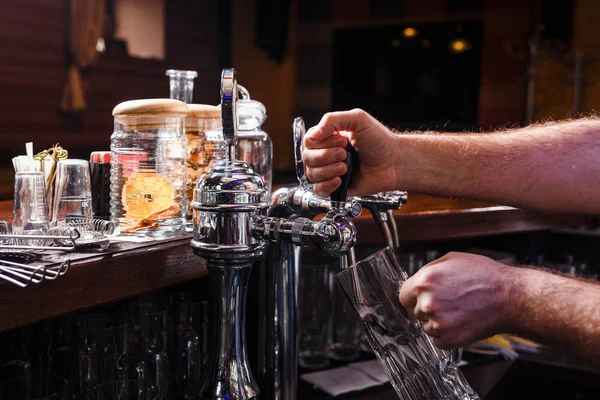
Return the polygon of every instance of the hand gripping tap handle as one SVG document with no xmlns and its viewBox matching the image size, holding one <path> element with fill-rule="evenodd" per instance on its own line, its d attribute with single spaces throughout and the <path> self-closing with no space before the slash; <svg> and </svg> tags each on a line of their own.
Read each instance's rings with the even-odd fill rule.
<svg viewBox="0 0 600 400">
<path fill-rule="evenodd" d="M 359 162 L 357 153 L 353 146 L 349 142 L 346 146 L 346 150 L 347 154 L 344 163 L 348 166 L 347 171 L 341 178 L 342 181 L 340 186 L 330 195 L 331 201 L 333 206 L 337 208 L 341 208 L 341 203 L 346 202 L 347 200 L 349 189 L 352 182 L 352 179 Z"/>
</svg>

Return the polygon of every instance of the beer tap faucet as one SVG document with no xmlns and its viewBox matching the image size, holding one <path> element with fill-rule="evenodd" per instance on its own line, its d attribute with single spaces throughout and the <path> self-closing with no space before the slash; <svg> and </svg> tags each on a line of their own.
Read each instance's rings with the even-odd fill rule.
<svg viewBox="0 0 600 400">
<path fill-rule="evenodd" d="M 407 201 L 408 197 L 406 191 L 390 191 L 388 192 L 381 192 L 375 195 L 358 197 L 353 198 L 363 207 L 367 209 L 372 215 L 374 220 L 379 226 L 385 242 L 386 246 L 390 246 L 397 251 L 400 245 L 399 240 L 398 231 L 394 216 L 394 210 L 400 209 Z"/>
<path fill-rule="evenodd" d="M 302 230 L 308 227 L 306 220 L 324 214 L 328 215 L 320 222 L 327 221 L 330 226 L 336 226 L 338 220 L 344 228 L 338 232 L 343 235 L 336 238 L 338 244 L 343 244 L 339 250 L 342 253 L 353 247 L 356 234 L 354 226 L 347 218 L 360 215 L 362 208 L 357 201 L 346 202 L 342 210 L 333 211 L 332 202 L 316 195 L 306 177 L 301 155 L 305 125 L 303 119 L 298 116 L 292 126 L 296 172 L 298 183 L 280 188 L 273 192 L 267 214 L 270 217 L 302 221 L 302 227 L 296 221 L 296 235 L 300 238 L 295 243 L 280 241 L 271 244 L 267 250 L 265 267 L 261 270 L 261 295 L 260 308 L 262 313 L 260 331 L 258 381 L 266 399 L 295 400 L 297 395 L 298 353 L 298 328 L 297 321 L 298 303 L 297 292 L 300 266 L 302 261 Z"/>
</svg>

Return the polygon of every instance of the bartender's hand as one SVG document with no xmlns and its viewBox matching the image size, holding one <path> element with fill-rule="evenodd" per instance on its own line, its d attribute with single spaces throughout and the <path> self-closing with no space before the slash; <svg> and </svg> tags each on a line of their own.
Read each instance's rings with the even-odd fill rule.
<svg viewBox="0 0 600 400">
<path fill-rule="evenodd" d="M 314 183 L 314 190 L 316 194 L 326 197 L 341 184 L 340 176 L 347 172 L 347 166 L 342 162 L 345 158 L 346 152 L 344 148 L 349 140 L 358 153 L 360 164 L 357 175 L 353 177 L 350 195 L 357 196 L 374 194 L 382 191 L 399 189 L 398 182 L 401 166 L 398 160 L 402 160 L 397 144 L 396 135 L 370 115 L 361 109 L 355 109 L 350 111 L 328 113 L 323 116 L 319 124 L 309 129 L 304 138 L 303 160 L 305 164 L 308 179 Z"/>
<path fill-rule="evenodd" d="M 510 267 L 483 256 L 453 252 L 425 266 L 412 276 L 403 284 L 399 293 L 399 299 L 403 306 L 409 309 L 414 309 L 414 314 L 421 322 L 424 331 L 434 338 L 434 344 L 440 348 L 447 349 L 462 347 L 502 332 L 508 315 L 512 274 L 514 267 Z"/>
</svg>

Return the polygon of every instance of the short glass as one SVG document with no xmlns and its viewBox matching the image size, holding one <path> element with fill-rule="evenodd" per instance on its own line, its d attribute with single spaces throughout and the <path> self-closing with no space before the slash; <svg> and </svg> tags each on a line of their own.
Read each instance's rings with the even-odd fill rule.
<svg viewBox="0 0 600 400">
<path fill-rule="evenodd" d="M 353 361 L 360 358 L 360 350 L 361 330 L 359 322 L 356 318 L 350 305 L 345 301 L 344 296 L 337 287 L 333 284 L 330 292 L 332 308 L 331 311 L 330 325 L 328 328 L 329 335 L 328 354 L 331 359 L 342 361 Z"/>
<path fill-rule="evenodd" d="M 328 344 L 328 338 L 329 318 L 331 318 L 331 306 L 329 294 L 330 288 L 330 265 L 326 263 L 318 264 L 306 262 L 301 264 L 299 284 L 299 332 L 299 365 L 304 368 L 311 369 L 318 369 L 326 367 L 330 361 L 327 350 Z"/>
<path fill-rule="evenodd" d="M 75 159 L 58 160 L 57 167 L 54 196 L 52 208 L 52 226 L 58 226 L 74 220 L 89 219 L 93 219 L 91 185 L 89 162 L 87 160 Z"/>
<path fill-rule="evenodd" d="M 45 188 L 45 180 L 42 172 L 17 172 L 15 176 L 14 193 L 14 205 L 12 234 L 43 234 L 48 228 L 48 223 Z"/>
<path fill-rule="evenodd" d="M 451 359 L 448 352 L 442 351 L 435 347 L 430 337 L 424 333 L 418 320 L 414 319 L 401 304 L 398 298 L 399 289 L 408 276 L 406 272 L 401 266 L 392 247 L 387 247 L 336 275 L 336 280 L 360 320 L 361 325 L 375 354 L 381 363 L 396 392 L 401 399 L 426 399 L 430 400 L 445 399 L 480 399 L 471 388 L 458 367 L 455 359 Z"/>
</svg>

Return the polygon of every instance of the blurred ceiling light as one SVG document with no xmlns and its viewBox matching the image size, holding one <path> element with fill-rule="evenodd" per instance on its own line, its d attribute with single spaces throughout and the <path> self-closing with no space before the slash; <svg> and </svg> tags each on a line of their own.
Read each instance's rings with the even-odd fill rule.
<svg viewBox="0 0 600 400">
<path fill-rule="evenodd" d="M 471 43 L 468 41 L 464 39 L 453 39 L 449 44 L 449 48 L 450 52 L 454 54 L 458 54 L 463 53 L 471 49 Z"/>
<path fill-rule="evenodd" d="M 102 53 L 106 51 L 106 47 L 105 42 L 103 38 L 99 38 L 97 41 L 96 45 L 96 49 L 97 51 Z"/>
<path fill-rule="evenodd" d="M 417 36 L 418 35 L 418 31 L 414 28 L 410 27 L 408 27 L 403 30 L 403 36 L 406 38 L 412 38 Z"/>
</svg>

